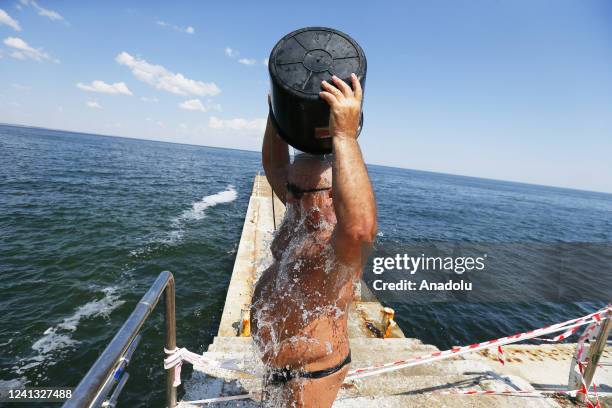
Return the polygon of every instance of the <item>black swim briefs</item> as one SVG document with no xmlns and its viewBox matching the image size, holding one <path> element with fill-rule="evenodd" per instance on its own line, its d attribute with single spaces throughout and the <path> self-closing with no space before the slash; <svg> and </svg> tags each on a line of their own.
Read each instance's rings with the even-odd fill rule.
<svg viewBox="0 0 612 408">
<path fill-rule="evenodd" d="M 268 384 L 275 385 L 284 384 L 294 379 L 300 378 L 311 379 L 320 379 L 335 373 L 339 371 L 351 362 L 351 353 L 350 350 L 346 358 L 342 362 L 335 366 L 324 370 L 312 371 L 294 370 L 286 368 L 275 368 L 270 370 L 268 374 Z"/>
</svg>

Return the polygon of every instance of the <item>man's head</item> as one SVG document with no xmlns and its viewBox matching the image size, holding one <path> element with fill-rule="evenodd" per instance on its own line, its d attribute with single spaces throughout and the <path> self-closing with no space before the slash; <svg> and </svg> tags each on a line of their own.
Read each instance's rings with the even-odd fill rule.
<svg viewBox="0 0 612 408">
<path fill-rule="evenodd" d="M 315 222 L 320 222 L 321 216 L 331 222 L 330 216 L 335 219 L 333 209 L 332 188 L 332 170 L 331 161 L 329 156 L 318 156 L 302 153 L 294 157 L 293 163 L 289 165 L 288 174 L 288 182 L 289 188 L 287 192 L 287 203 L 291 205 L 294 204 L 298 208 L 303 211 Z M 309 190 L 319 190 L 317 191 L 307 191 Z"/>
</svg>

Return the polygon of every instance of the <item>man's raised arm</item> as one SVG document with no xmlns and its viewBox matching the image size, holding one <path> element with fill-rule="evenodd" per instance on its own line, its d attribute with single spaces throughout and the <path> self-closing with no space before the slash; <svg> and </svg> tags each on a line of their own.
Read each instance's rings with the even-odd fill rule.
<svg viewBox="0 0 612 408">
<path fill-rule="evenodd" d="M 336 238 L 337 255 L 341 261 L 352 263 L 359 259 L 362 263 L 367 255 L 363 250 L 370 247 L 375 238 L 376 230 L 376 207 L 375 198 L 364 161 L 357 140 L 357 133 L 361 116 L 362 89 L 359 81 L 356 76 L 352 73 L 353 90 L 343 81 L 335 76 L 332 78 L 334 85 L 324 81 L 322 85 L 323 91 L 319 95 L 330 105 L 330 133 L 333 139 L 333 197 L 334 207 L 337 219 Z"/>
<path fill-rule="evenodd" d="M 283 141 L 277 133 L 275 128 L 268 116 L 262 147 L 262 161 L 265 173 L 269 183 L 276 194 L 284 204 L 286 201 L 286 190 L 287 174 L 289 162 L 289 153 L 287 143 Z"/>
</svg>

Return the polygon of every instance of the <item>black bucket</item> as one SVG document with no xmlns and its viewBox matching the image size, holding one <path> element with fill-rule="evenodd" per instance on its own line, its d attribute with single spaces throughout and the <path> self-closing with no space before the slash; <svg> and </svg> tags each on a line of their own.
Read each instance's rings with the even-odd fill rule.
<svg viewBox="0 0 612 408">
<path fill-rule="evenodd" d="M 269 72 L 271 80 L 271 97 L 270 116 L 278 133 L 288 144 L 301 151 L 313 154 L 326 154 L 332 152 L 332 144 L 328 129 L 329 117 L 329 105 L 318 96 L 321 90 L 321 82 L 325 80 L 331 83 L 331 76 L 335 75 L 351 85 L 350 74 L 355 73 L 364 89 L 367 66 L 364 52 L 358 44 L 349 36 L 337 30 L 321 27 L 308 27 L 291 32 L 282 38 L 274 47 L 269 58 Z M 363 123 L 363 114 L 358 133 Z"/>
</svg>

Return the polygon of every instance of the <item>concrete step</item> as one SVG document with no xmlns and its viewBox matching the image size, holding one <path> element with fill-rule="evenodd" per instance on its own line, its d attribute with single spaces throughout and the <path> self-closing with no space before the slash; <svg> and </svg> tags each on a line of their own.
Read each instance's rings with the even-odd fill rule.
<svg viewBox="0 0 612 408">
<path fill-rule="evenodd" d="M 389 338 L 385 339 L 377 338 L 351 338 L 350 341 L 351 344 L 374 344 L 395 345 L 399 344 L 404 345 L 408 344 L 413 345 L 425 345 L 420 340 L 412 338 Z M 253 341 L 251 337 L 225 336 L 217 336 L 213 338 L 213 343 L 222 342 L 230 342 L 239 344 L 242 343 L 249 343 Z"/>
<path fill-rule="evenodd" d="M 485 376 L 492 372 L 491 367 L 482 361 L 473 361 L 461 359 L 450 359 L 402 369 L 382 374 L 389 381 L 408 376 L 439 375 L 476 375 Z M 257 355 L 249 351 L 217 352 L 204 352 L 204 356 L 219 362 L 225 362 L 230 365 L 234 365 L 247 372 L 253 372 L 257 375 L 263 375 L 264 369 L 263 365 Z M 377 354 L 375 359 L 370 360 L 366 359 L 362 355 L 351 363 L 351 368 L 355 368 L 368 366 L 378 362 L 378 358 L 383 358 L 387 357 L 392 361 L 393 355 L 384 355 Z M 238 373 L 216 373 L 216 369 L 212 371 L 203 370 L 212 375 L 218 374 L 225 378 L 240 378 L 245 376 Z"/>
<path fill-rule="evenodd" d="M 434 345 L 426 345 L 417 340 L 404 338 L 384 339 L 379 339 L 375 338 L 367 339 L 351 339 L 350 342 L 352 353 L 354 357 L 362 354 L 368 355 L 372 353 L 385 352 L 394 352 L 412 355 L 417 353 L 422 354 L 432 353 L 438 350 Z M 253 345 L 252 339 L 247 337 L 215 337 L 213 343 L 209 346 L 208 351 L 240 351 L 241 349 L 248 350 L 252 349 Z"/>
<path fill-rule="evenodd" d="M 192 408 L 206 406 L 217 407 L 238 407 L 243 408 L 260 407 L 259 403 L 249 399 L 232 401 L 207 405 L 195 404 L 189 404 L 182 401 L 192 401 L 211 398 L 244 394 L 250 392 L 250 390 L 257 390 L 261 389 L 261 379 L 224 379 L 223 377 L 207 375 L 201 371 L 194 369 L 192 375 L 184 384 L 185 393 L 179 406 Z"/>
<path fill-rule="evenodd" d="M 415 395 L 392 395 L 383 397 L 377 396 L 365 396 L 350 398 L 338 398 L 333 405 L 334 408 L 362 408 L 367 407 L 394 408 L 417 407 L 487 408 L 491 407 L 500 408 L 560 408 L 556 401 L 550 398 L 510 396 L 469 396 L 429 394 L 419 394 Z M 258 405 L 248 405 L 248 407 L 254 407 Z"/>
<path fill-rule="evenodd" d="M 357 341 L 351 341 L 352 359 L 352 368 L 362 367 L 409 358 L 413 356 L 428 354 L 438 350 L 433 346 L 425 345 L 420 342 L 406 339 L 393 339 L 389 340 L 377 339 L 361 339 Z M 467 371 L 474 372 L 482 372 L 491 371 L 491 367 L 481 360 L 467 362 L 461 358 L 455 358 L 408 368 L 386 375 L 391 377 L 396 376 L 438 374 L 448 373 L 459 374 Z M 207 355 L 221 359 L 228 358 L 243 359 L 260 363 L 257 359 L 258 351 L 251 339 L 235 337 L 217 337 L 209 347 Z"/>
<path fill-rule="evenodd" d="M 427 355 L 437 350 L 426 346 L 421 346 L 414 348 L 407 347 L 403 348 L 370 347 L 366 345 L 361 346 L 351 346 L 352 362 L 367 364 L 382 363 L 404 359 L 422 355 Z M 258 354 L 258 349 L 252 344 L 239 345 L 219 343 L 209 346 L 208 352 L 231 353 L 245 353 Z"/>
<path fill-rule="evenodd" d="M 350 398 L 339 398 L 333 403 L 333 408 L 367 408 L 371 407 L 384 408 L 427 407 L 460 408 L 488 408 L 492 407 L 501 408 L 557 408 L 561 407 L 551 398 L 499 396 L 461 396 L 426 394 L 419 395 L 394 395 L 382 397 L 365 396 Z M 258 401 L 248 399 L 214 404 L 215 408 L 259 408 L 263 405 Z M 201 408 L 203 405 L 181 402 L 178 408 Z M 207 399 L 214 394 L 205 394 Z"/>
<path fill-rule="evenodd" d="M 465 375 L 426 375 L 406 376 L 396 375 L 390 379 L 388 374 L 350 381 L 352 386 L 344 386 L 340 393 L 334 407 L 361 407 L 366 406 L 389 407 L 414 407 L 428 406 L 437 407 L 505 407 L 558 407 L 557 403 L 550 398 L 530 397 L 446 395 L 436 394 L 436 392 L 450 391 L 454 389 L 467 390 L 490 390 L 503 391 L 509 389 L 534 390 L 527 382 L 517 377 L 508 376 L 505 380 L 494 375 L 485 375 L 480 373 Z"/>
<path fill-rule="evenodd" d="M 385 363 L 414 356 L 428 354 L 437 350 L 435 347 L 406 339 L 360 339 L 351 342 L 352 356 L 352 368 L 366 367 L 379 363 Z M 461 357 L 410 367 L 384 374 L 385 378 L 392 380 L 397 377 L 424 375 L 478 373 L 486 373 L 494 370 L 484 359 L 468 360 Z M 261 367 L 261 363 L 258 359 L 257 350 L 250 338 L 229 338 L 221 337 L 215 339 L 209 348 L 209 352 L 204 354 L 216 359 L 223 359 L 228 358 L 240 360 L 251 361 L 251 365 Z"/>
<path fill-rule="evenodd" d="M 389 407 L 419 407 L 423 406 L 440 407 L 457 407 L 546 408 L 559 407 L 555 401 L 549 398 L 531 397 L 444 395 L 436 393 L 455 389 L 470 390 L 495 390 L 502 391 L 512 387 L 508 383 L 495 377 L 478 375 L 440 375 L 399 376 L 391 379 L 385 376 L 354 380 L 344 385 L 339 394 L 334 406 L 338 408 Z M 220 396 L 236 395 L 261 389 L 261 379 L 246 379 L 224 380 L 218 377 L 211 377 L 195 370 L 192 377 L 186 384 L 187 393 L 183 400 L 195 400 Z M 260 403 L 246 399 L 245 401 L 234 401 L 214 406 L 243 407 L 256 407 Z M 510 382 L 520 389 L 531 390 L 529 384 L 517 378 L 509 378 Z M 183 408 L 192 406 L 182 403 Z"/>
<path fill-rule="evenodd" d="M 417 339 L 413 338 L 389 338 L 385 339 L 379 338 L 350 338 L 350 345 L 359 345 L 364 344 L 373 345 L 396 346 L 404 346 L 408 345 L 413 346 L 425 346 L 423 342 Z M 432 345 L 425 345 L 430 347 L 434 347 Z"/>
</svg>

